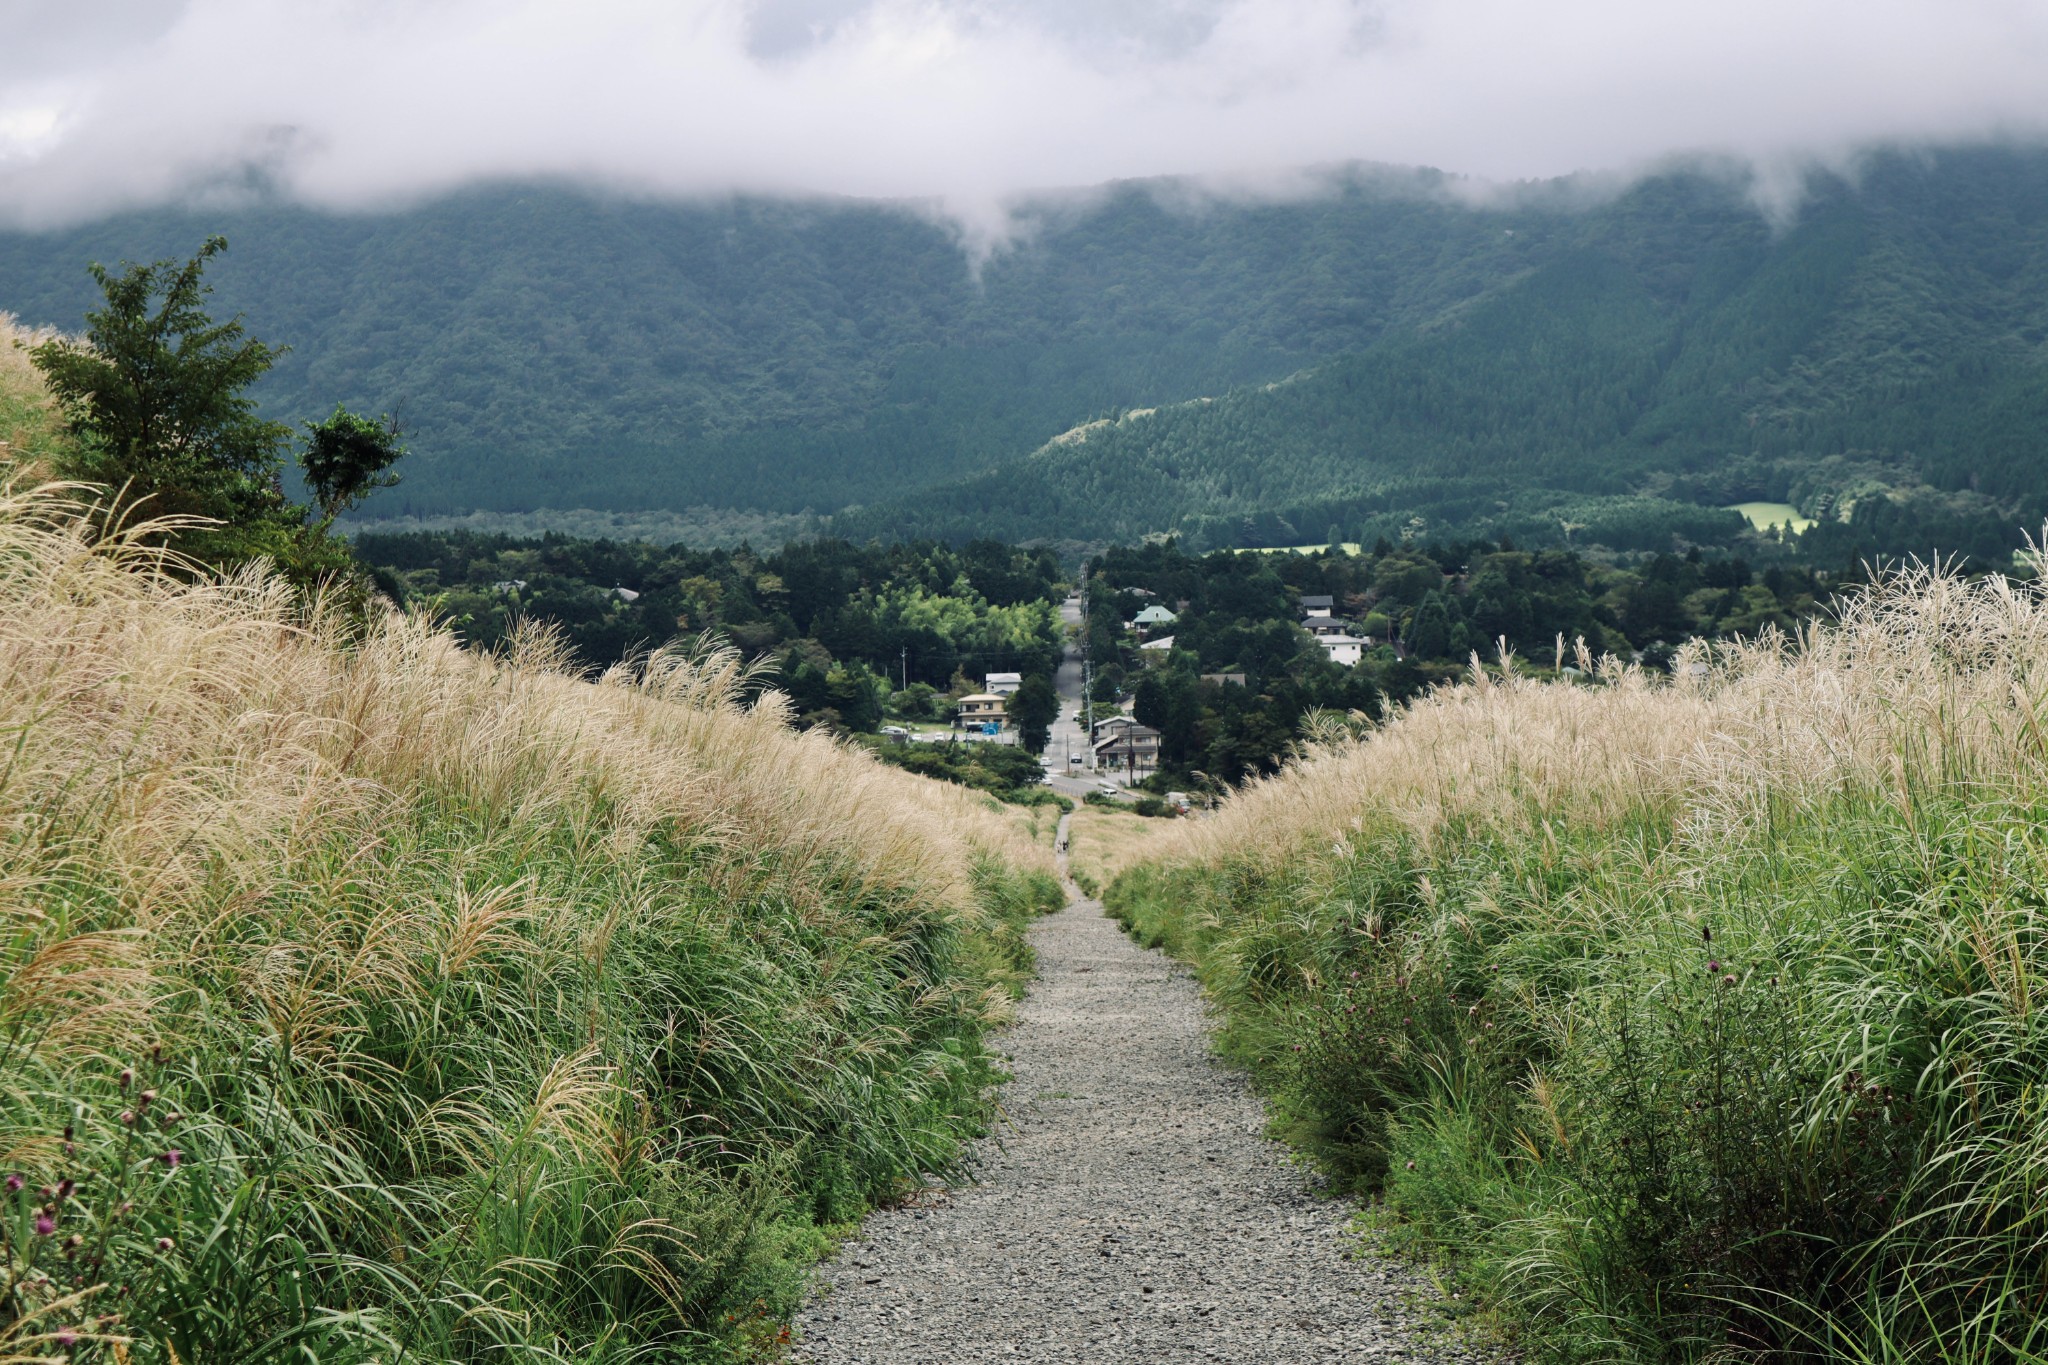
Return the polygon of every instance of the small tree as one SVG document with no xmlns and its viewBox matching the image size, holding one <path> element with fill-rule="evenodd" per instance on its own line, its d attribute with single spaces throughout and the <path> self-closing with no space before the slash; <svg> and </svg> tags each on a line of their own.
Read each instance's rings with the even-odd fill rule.
<svg viewBox="0 0 2048 1365">
<path fill-rule="evenodd" d="M 1034 754 L 1042 752 L 1048 742 L 1050 726 L 1059 714 L 1059 699 L 1050 682 L 1043 674 L 1033 673 L 1024 678 L 1018 689 L 1009 699 L 1007 710 L 1009 717 L 1018 729 L 1022 747 Z"/>
<path fill-rule="evenodd" d="M 396 485 L 399 477 L 390 469 L 406 452 L 396 422 L 388 416 L 375 422 L 338 406 L 324 422 L 304 424 L 308 442 L 299 459 L 321 519 L 330 522 L 341 512 L 353 507 L 375 489 Z"/>
</svg>

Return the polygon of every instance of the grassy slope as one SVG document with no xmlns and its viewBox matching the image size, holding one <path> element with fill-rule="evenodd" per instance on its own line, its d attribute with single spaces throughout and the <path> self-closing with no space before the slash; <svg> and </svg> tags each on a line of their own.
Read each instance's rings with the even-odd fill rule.
<svg viewBox="0 0 2048 1365">
<path fill-rule="evenodd" d="M 154 575 L 143 552 L 87 542 L 62 501 L 16 490 L 0 504 L 0 1050 L 0 1164 L 25 1182 L 0 1198 L 0 1360 L 55 1350 L 65 1332 L 135 1339 L 129 1360 L 510 1360 L 730 1359 L 770 1347 L 817 1232 L 949 1164 L 983 1120 L 993 1064 L 981 1041 L 1027 967 L 1022 922 L 1058 900 L 1045 851 L 975 799 L 786 728 L 776 698 L 749 709 L 731 656 L 669 654 L 594 686 L 558 674 L 542 640 L 501 661 L 466 655 L 424 621 L 392 618 L 358 629 L 297 610 L 280 586 L 257 578 L 192 586 Z"/>
<path fill-rule="evenodd" d="M 20 326 L 9 314 L 0 313 L 0 461 L 28 468 L 40 468 L 65 447 L 69 439 L 51 401 L 29 361 L 28 350 L 49 334 Z"/>
<path fill-rule="evenodd" d="M 1328 748 L 1235 800 L 1113 884 L 1108 903 L 1139 935 L 1193 959 L 1227 1014 L 1225 1041 L 1271 1088 L 1280 1124 L 1357 1188 L 1378 1191 L 1418 1244 L 1448 1259 L 1550 1359 L 1825 1358 L 1884 1361 L 2039 1359 L 2048 1339 L 2040 1287 L 2048 1277 L 2042 980 L 2048 979 L 2048 825 L 2048 599 L 1921 577 L 1893 583 L 1795 652 L 1766 644 L 1735 650 L 1677 688 L 1609 668 L 1600 686 L 1485 680 L 1426 700 L 1364 741 Z"/>
</svg>

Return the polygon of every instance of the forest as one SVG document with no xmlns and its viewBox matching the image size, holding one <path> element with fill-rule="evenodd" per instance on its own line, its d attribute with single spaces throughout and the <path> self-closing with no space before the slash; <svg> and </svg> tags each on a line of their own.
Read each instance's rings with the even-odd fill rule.
<svg viewBox="0 0 2048 1365">
<path fill-rule="evenodd" d="M 793 542 L 776 551 L 712 550 L 553 535 L 536 539 L 452 531 L 360 535 L 354 552 L 394 601 L 428 608 L 470 647 L 500 651 L 526 621 L 558 631 L 574 665 L 592 674 L 676 638 L 707 635 L 772 664 L 771 683 L 791 697 L 798 724 L 859 732 L 875 730 L 885 714 L 928 717 L 962 676 L 975 685 L 990 671 L 1050 674 L 1060 656 L 1062 636 L 1055 604 L 1065 579 L 1052 553 L 983 540 L 955 549 L 930 542 L 858 545 L 827 539 Z"/>
</svg>

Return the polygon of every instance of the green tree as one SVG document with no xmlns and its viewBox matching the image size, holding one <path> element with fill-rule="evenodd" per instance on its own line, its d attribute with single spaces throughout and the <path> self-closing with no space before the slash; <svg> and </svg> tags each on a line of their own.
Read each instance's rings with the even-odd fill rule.
<svg viewBox="0 0 2048 1365">
<path fill-rule="evenodd" d="M 74 431 L 84 438 L 85 453 L 63 474 L 110 485 L 131 501 L 146 499 L 147 514 L 203 517 L 242 527 L 281 512 L 287 505 L 278 484 L 289 428 L 260 418 L 245 390 L 269 370 L 281 352 L 247 335 L 240 318 L 217 324 L 206 314 L 203 272 L 207 261 L 226 248 L 226 239 L 215 235 L 188 261 L 129 266 L 119 274 L 95 262 L 88 268 L 105 296 L 105 307 L 88 313 L 84 340 L 59 337 L 34 348 L 30 355 Z"/>
<path fill-rule="evenodd" d="M 59 473 L 110 487 L 124 508 L 180 521 L 169 537 L 183 556 L 218 569 L 266 556 L 301 585 L 333 578 L 360 578 L 345 545 L 327 533 L 330 520 L 371 491 L 397 481 L 389 469 L 403 454 L 395 427 L 337 409 L 325 422 L 307 424 L 308 444 L 301 460 L 321 514 L 317 525 L 283 493 L 281 477 L 291 429 L 261 417 L 248 391 L 284 352 L 248 335 L 240 316 L 216 323 L 206 309 L 205 265 L 228 247 L 216 234 L 188 261 L 163 260 L 113 271 L 95 262 L 88 269 L 104 296 L 105 306 L 87 313 L 84 339 L 59 337 L 34 348 L 30 356 L 80 441 L 82 453 Z"/>
<path fill-rule="evenodd" d="M 338 406 L 328 418 L 318 423 L 306 423 L 307 443 L 299 459 L 320 516 L 327 522 L 355 505 L 374 490 L 395 485 L 399 478 L 390 468 L 406 453 L 395 421 L 388 417 L 375 422 Z"/>
<path fill-rule="evenodd" d="M 1007 709 L 1010 718 L 1018 729 L 1022 746 L 1033 754 L 1043 752 L 1049 737 L 1049 729 L 1059 712 L 1059 700 L 1050 682 L 1043 674 L 1033 673 L 1025 677 L 1016 693 L 1010 697 Z"/>
</svg>

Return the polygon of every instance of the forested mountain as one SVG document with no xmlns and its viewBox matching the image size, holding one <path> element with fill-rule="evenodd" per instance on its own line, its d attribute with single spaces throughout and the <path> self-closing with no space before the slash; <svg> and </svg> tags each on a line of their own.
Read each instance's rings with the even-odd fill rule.
<svg viewBox="0 0 2048 1365">
<path fill-rule="evenodd" d="M 1284 203 L 1203 199 L 1168 181 L 1038 203 L 1018 241 L 975 268 L 945 225 L 905 207 L 851 202 L 642 203 L 542 185 L 481 189 L 401 211 L 342 216 L 282 205 L 141 214 L 62 232 L 0 235 L 0 304 L 31 322 L 75 326 L 90 299 L 84 261 L 181 255 L 216 230 L 233 243 L 212 273 L 220 306 L 245 312 L 253 334 L 293 346 L 262 392 L 268 411 L 293 419 L 335 402 L 400 413 L 417 455 L 369 516 L 583 508 L 622 512 L 701 508 L 833 513 L 835 532 L 1104 540 L 1175 529 L 1201 544 L 1299 542 L 1425 525 L 1432 531 L 1650 547 L 1739 536 L 1730 501 L 1790 500 L 1825 522 L 1818 534 L 1880 547 L 1937 534 L 1948 548 L 1996 548 L 2041 514 L 2041 434 L 2048 431 L 2048 152 L 1982 148 L 1872 157 L 1853 183 L 1817 174 L 1795 221 L 1774 228 L 1728 176 L 1673 172 L 1604 197 L 1572 181 L 1526 187 L 1476 206 L 1436 173 L 1357 170 L 1332 178 L 1328 194 Z"/>
<path fill-rule="evenodd" d="M 1858 186 L 1818 181 L 1797 224 L 1774 234 L 1703 181 L 1648 181 L 1613 205 L 1582 215 L 1507 214 L 1527 268 L 1467 305 L 1275 384 L 1092 424 L 972 479 L 877 512 L 875 522 L 944 535 L 966 526 L 1014 535 L 1056 524 L 1067 537 L 1115 539 L 1176 527 L 1210 544 L 1366 539 L 1414 526 L 1554 540 L 1567 524 L 1606 544 L 1660 549 L 1674 531 L 1696 540 L 1728 539 L 1740 524 L 1720 506 L 1749 499 L 1792 500 L 1823 521 L 1815 537 L 1865 548 L 1997 552 L 2048 511 L 2048 160 L 1983 153 L 1877 162 Z"/>
</svg>

